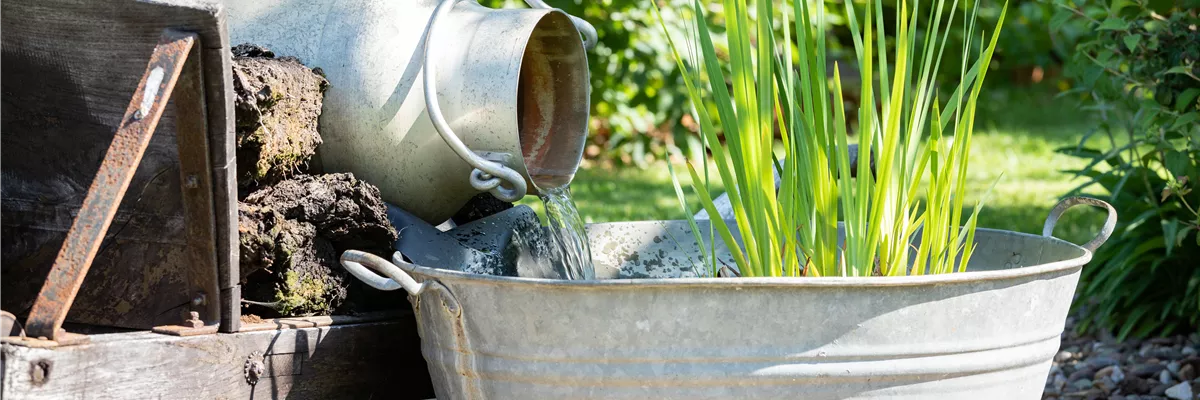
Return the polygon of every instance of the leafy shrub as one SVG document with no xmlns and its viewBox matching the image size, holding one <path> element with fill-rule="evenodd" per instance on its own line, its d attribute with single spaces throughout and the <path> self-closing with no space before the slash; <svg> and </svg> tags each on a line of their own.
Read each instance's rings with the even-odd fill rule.
<svg viewBox="0 0 1200 400">
<path fill-rule="evenodd" d="M 1079 85 L 1078 93 L 1100 117 L 1099 127 L 1079 144 L 1062 152 L 1091 160 L 1078 174 L 1088 180 L 1074 192 L 1106 193 L 1121 216 L 1113 237 L 1096 253 L 1093 262 L 1083 270 L 1079 304 L 1086 318 L 1080 329 L 1096 327 L 1116 329 L 1119 337 L 1170 333 L 1200 327 L 1200 201 L 1200 191 L 1192 190 L 1200 176 L 1200 69 L 1200 35 L 1196 7 L 1164 1 L 1121 0 L 1100 4 L 1078 4 L 1069 0 L 1053 0 L 1058 10 L 1055 21 L 1082 21 L 1092 33 L 1080 43 L 1066 71 Z"/>
</svg>

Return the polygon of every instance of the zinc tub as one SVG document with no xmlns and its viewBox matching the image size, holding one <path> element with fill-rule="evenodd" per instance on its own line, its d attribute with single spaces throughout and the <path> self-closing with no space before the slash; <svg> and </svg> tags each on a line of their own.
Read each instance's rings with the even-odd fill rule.
<svg viewBox="0 0 1200 400">
<path fill-rule="evenodd" d="M 598 276 L 617 279 L 573 281 L 479 275 L 410 264 L 397 254 L 391 263 L 366 253 L 348 252 L 341 258 L 347 269 L 376 288 L 409 290 L 418 321 L 423 350 L 439 399 L 703 399 L 780 399 L 903 398 L 1040 399 L 1082 268 L 1114 228 L 1117 213 L 1105 202 L 1084 198 L 1065 199 L 1049 215 L 1042 236 L 989 229 L 977 230 L 977 249 L 965 273 L 895 277 L 691 278 L 700 253 L 685 221 L 659 221 L 592 224 L 588 228 Z M 1108 209 L 1106 225 L 1095 239 L 1082 247 L 1050 236 L 1056 220 L 1068 208 L 1081 203 Z M 371 274 L 364 265 L 388 277 Z"/>
</svg>

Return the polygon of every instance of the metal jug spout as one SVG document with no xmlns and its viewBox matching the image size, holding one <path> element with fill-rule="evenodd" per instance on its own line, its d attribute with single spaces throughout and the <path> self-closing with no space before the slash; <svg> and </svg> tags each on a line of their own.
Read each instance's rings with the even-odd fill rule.
<svg viewBox="0 0 1200 400">
<path fill-rule="evenodd" d="M 490 9 L 470 0 L 346 0 L 324 1 L 292 0 L 226 0 L 233 43 L 251 42 L 271 48 L 278 54 L 295 56 L 308 66 L 321 67 L 330 83 L 319 126 L 325 142 L 317 152 L 327 172 L 349 172 L 379 187 L 384 199 L 431 223 L 443 222 L 477 193 L 487 191 L 507 202 L 570 183 L 578 167 L 586 140 L 590 96 L 584 34 L 592 44 L 596 35 L 585 22 L 555 9 Z M 532 0 L 531 6 L 544 7 L 540 1 Z"/>
</svg>

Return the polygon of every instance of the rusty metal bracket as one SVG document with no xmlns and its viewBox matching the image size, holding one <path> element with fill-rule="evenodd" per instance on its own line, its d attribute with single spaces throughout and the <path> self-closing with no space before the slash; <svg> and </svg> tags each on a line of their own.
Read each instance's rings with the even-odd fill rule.
<svg viewBox="0 0 1200 400">
<path fill-rule="evenodd" d="M 188 242 L 195 268 L 188 268 L 188 278 L 207 283 L 198 298 L 207 290 L 208 298 L 216 298 L 215 249 L 213 243 L 214 225 L 211 178 L 208 174 L 208 158 L 203 85 L 199 65 L 198 38 L 196 34 L 167 29 L 162 34 L 103 161 L 26 322 L 26 335 L 62 345 L 86 340 L 85 336 L 66 333 L 61 327 L 101 244 L 173 92 L 179 109 L 178 130 Z M 219 319 L 218 306 L 208 305 L 205 317 L 214 321 Z"/>
</svg>

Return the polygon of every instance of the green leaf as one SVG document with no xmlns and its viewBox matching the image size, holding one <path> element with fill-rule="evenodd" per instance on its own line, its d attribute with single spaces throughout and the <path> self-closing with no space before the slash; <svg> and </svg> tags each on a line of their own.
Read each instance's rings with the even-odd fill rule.
<svg viewBox="0 0 1200 400">
<path fill-rule="evenodd" d="M 668 159 L 667 164 L 672 183 L 674 187 L 679 203 L 684 212 L 698 247 L 703 248 L 704 241 L 691 208 L 688 204 L 683 190 L 673 166 L 673 163 Z M 698 275 L 700 270 L 707 270 L 709 277 L 716 276 L 716 260 L 710 260 L 707 252 L 700 251 L 706 268 L 697 270 Z M 710 218 L 720 218 L 717 216 L 710 216 Z M 678 149 L 674 153 L 679 154 Z M 669 150 L 668 154 L 672 154 Z"/>
<path fill-rule="evenodd" d="M 1109 17 L 1102 22 L 1097 28 L 1097 30 L 1124 30 L 1128 29 L 1129 22 L 1123 19 L 1115 17 Z"/>
<path fill-rule="evenodd" d="M 1200 112 L 1192 112 L 1183 115 L 1179 117 L 1171 127 L 1170 130 L 1177 130 L 1183 127 L 1194 123 L 1198 120 L 1200 120 Z"/>
<path fill-rule="evenodd" d="M 1176 98 L 1175 109 L 1178 112 L 1183 112 L 1200 94 L 1200 88 L 1189 88 L 1180 93 Z"/>
<path fill-rule="evenodd" d="M 1179 221 L 1174 219 L 1160 221 L 1161 223 L 1164 235 L 1164 239 L 1166 255 L 1170 256 L 1176 244 L 1176 237 L 1179 231 Z"/>
<path fill-rule="evenodd" d="M 1191 231 L 1197 229 L 1193 226 L 1187 225 L 1182 229 L 1178 232 L 1176 241 L 1175 246 L 1182 246 L 1183 242 Z"/>
<path fill-rule="evenodd" d="M 1058 32 L 1062 30 L 1063 25 L 1070 21 L 1073 14 L 1065 10 L 1061 10 L 1056 12 L 1053 18 L 1049 22 L 1049 27 L 1052 32 Z"/>
<path fill-rule="evenodd" d="M 1177 150 L 1171 149 L 1163 152 L 1163 165 L 1172 176 L 1183 176 L 1187 175 L 1187 169 L 1190 163 L 1190 160 L 1187 154 Z"/>
<path fill-rule="evenodd" d="M 1138 322 L 1145 316 L 1150 307 L 1151 306 L 1142 306 L 1133 310 L 1125 320 L 1123 324 L 1124 325 L 1117 336 L 1117 341 L 1124 341 L 1135 327 L 1136 327 Z"/>
<path fill-rule="evenodd" d="M 1164 74 L 1190 74 L 1192 68 L 1188 66 L 1184 66 L 1176 66 L 1169 69 Z"/>
<path fill-rule="evenodd" d="M 1138 45 L 1142 39 L 1141 35 L 1135 34 L 1128 34 L 1123 37 L 1123 41 L 1126 46 L 1126 48 L 1132 51 L 1136 50 Z"/>
<path fill-rule="evenodd" d="M 1132 4 L 1129 0 L 1113 0 L 1110 4 L 1110 15 L 1115 16 L 1119 16 L 1122 9 Z"/>
</svg>

